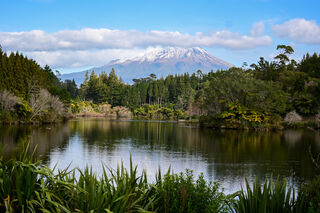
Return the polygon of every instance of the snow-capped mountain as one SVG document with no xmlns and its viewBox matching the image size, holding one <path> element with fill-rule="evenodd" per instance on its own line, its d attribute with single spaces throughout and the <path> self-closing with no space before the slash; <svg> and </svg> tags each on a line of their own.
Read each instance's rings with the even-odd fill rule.
<svg viewBox="0 0 320 213">
<path fill-rule="evenodd" d="M 125 60 L 114 60 L 103 66 L 80 72 L 61 75 L 61 80 L 70 79 L 75 79 L 78 85 L 83 82 L 86 71 L 90 71 L 94 70 L 97 75 L 104 71 L 108 74 L 113 67 L 115 70 L 117 75 L 122 77 L 125 82 L 131 83 L 133 78 L 140 78 L 148 76 L 152 73 L 156 74 L 157 77 L 164 77 L 170 74 L 182 74 L 187 72 L 192 73 L 200 69 L 202 72 L 206 73 L 212 70 L 227 69 L 233 66 L 233 65 L 213 56 L 204 49 L 197 47 L 190 48 L 170 47 L 165 48 L 158 48 L 155 50 L 146 52 L 143 56 Z"/>
</svg>

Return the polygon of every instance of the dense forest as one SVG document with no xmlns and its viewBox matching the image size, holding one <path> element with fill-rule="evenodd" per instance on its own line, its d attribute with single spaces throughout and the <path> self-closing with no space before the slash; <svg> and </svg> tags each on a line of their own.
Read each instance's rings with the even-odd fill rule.
<svg viewBox="0 0 320 213">
<path fill-rule="evenodd" d="M 307 121 L 309 125 L 317 126 L 319 118 L 320 94 L 320 55 L 315 53 L 312 55 L 306 54 L 300 62 L 289 58 L 294 51 L 290 46 L 278 45 L 277 49 L 280 53 L 270 62 L 261 57 L 257 63 L 249 66 L 245 63 L 240 67 L 233 67 L 228 70 L 221 70 L 214 72 L 204 73 L 200 70 L 192 74 L 186 73 L 182 75 L 170 75 L 164 78 L 158 78 L 155 74 L 139 79 L 133 79 L 133 85 L 126 84 L 115 73 L 113 68 L 110 73 L 103 73 L 98 76 L 94 71 L 86 74 L 85 80 L 78 88 L 73 80 L 61 82 L 47 65 L 43 69 L 34 61 L 29 59 L 18 53 L 7 54 L 1 51 L 0 57 L 0 89 L 1 115 L 3 120 L 13 114 L 18 118 L 26 120 L 47 118 L 46 114 L 59 114 L 51 102 L 46 104 L 47 108 L 41 110 L 35 115 L 36 108 L 33 100 L 39 100 L 40 92 L 45 93 L 52 98 L 57 96 L 67 112 L 75 114 L 90 109 L 97 112 L 104 113 L 102 106 L 107 106 L 111 109 L 120 106 L 133 112 L 135 118 L 148 119 L 199 119 L 201 123 L 215 127 L 238 128 L 258 128 L 281 127 L 283 119 L 289 123 L 293 121 Z M 5 94 L 16 98 L 16 102 L 9 107 L 3 102 Z M 20 111 L 28 111 L 29 115 L 22 115 Z"/>
<path fill-rule="evenodd" d="M 91 74 L 87 73 L 85 80 L 78 92 L 80 99 L 91 101 L 96 104 L 108 103 L 113 106 L 122 105 L 130 108 L 136 117 L 161 119 L 198 118 L 205 123 L 217 127 L 225 126 L 230 128 L 253 127 L 277 127 L 287 114 L 287 121 L 294 120 L 301 121 L 306 117 L 310 124 L 315 125 L 313 117 L 318 114 L 320 99 L 320 56 L 315 53 L 312 55 L 306 54 L 300 62 L 290 59 L 290 55 L 295 51 L 290 46 L 278 45 L 277 49 L 279 53 L 273 61 L 268 61 L 261 57 L 257 63 L 248 67 L 245 62 L 241 68 L 234 67 L 224 71 L 210 72 L 206 74 L 199 70 L 191 75 L 187 73 L 180 75 L 170 75 L 165 78 L 157 79 L 156 75 L 151 73 L 149 77 L 138 79 L 133 79 L 134 85 L 126 85 L 116 76 L 113 69 L 108 76 L 105 72 L 98 77 L 92 70 Z"/>
<path fill-rule="evenodd" d="M 8 55 L 2 50 L 0 45 L 0 117 L 3 122 L 9 122 L 9 123 L 17 121 L 30 122 L 40 122 L 38 121 L 49 122 L 56 121 L 64 116 L 66 109 L 70 101 L 70 96 L 64 83 L 60 82 L 48 65 L 42 68 L 33 60 L 29 59 L 18 52 Z"/>
</svg>

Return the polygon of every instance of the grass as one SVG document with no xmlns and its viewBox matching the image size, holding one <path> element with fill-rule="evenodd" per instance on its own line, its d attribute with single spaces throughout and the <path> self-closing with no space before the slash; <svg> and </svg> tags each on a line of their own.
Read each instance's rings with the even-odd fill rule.
<svg viewBox="0 0 320 213">
<path fill-rule="evenodd" d="M 179 174 L 171 174 L 170 170 L 162 176 L 160 170 L 154 183 L 148 183 L 146 172 L 137 173 L 137 167 L 132 165 L 132 160 L 130 160 L 130 168 L 127 169 L 121 164 L 114 170 L 104 167 L 103 173 L 100 178 L 96 176 L 89 167 L 82 170 L 77 168 L 72 170 L 67 169 L 55 171 L 42 164 L 38 161 L 33 160 L 33 154 L 28 155 L 28 145 L 20 158 L 7 160 L 0 159 L 0 212 L 109 212 L 218 212 L 222 212 L 226 211 L 226 207 L 224 203 L 228 198 L 219 189 L 218 184 L 213 182 L 207 183 L 201 175 L 196 181 L 191 171 Z"/>
<path fill-rule="evenodd" d="M 137 167 L 133 165 L 130 158 L 130 168 L 125 168 L 122 163 L 114 170 L 103 167 L 103 173 L 99 178 L 92 172 L 92 168 L 87 167 L 83 170 L 76 168 L 72 170 L 67 169 L 61 170 L 50 169 L 39 161 L 34 160 L 33 153 L 28 154 L 29 146 L 27 145 L 19 158 L 7 160 L 0 158 L 0 212 L 59 212 L 63 213 L 80 212 L 142 212 L 195 212 L 199 213 L 214 212 L 291 212 L 305 212 L 307 208 L 312 212 L 319 212 L 320 208 L 317 189 L 320 185 L 320 179 L 312 183 L 314 185 L 303 187 L 296 201 L 293 189 L 287 185 L 286 180 L 273 181 L 272 177 L 263 184 L 256 180 L 251 188 L 246 178 L 244 188 L 233 195 L 225 195 L 219 187 L 219 183 L 205 181 L 203 175 L 194 178 L 192 171 L 188 170 L 184 173 L 172 174 L 169 169 L 167 173 L 162 176 L 160 169 L 156 177 L 156 181 L 152 183 L 148 182 L 146 172 L 138 174 Z"/>
</svg>

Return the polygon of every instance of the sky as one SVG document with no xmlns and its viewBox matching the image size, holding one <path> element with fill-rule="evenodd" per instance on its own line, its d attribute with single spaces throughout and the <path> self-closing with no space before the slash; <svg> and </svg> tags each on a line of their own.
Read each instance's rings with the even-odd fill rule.
<svg viewBox="0 0 320 213">
<path fill-rule="evenodd" d="M 295 51 L 291 58 L 300 60 L 305 53 L 320 53 L 320 16 L 318 12 L 320 7 L 320 0 L 175 0 L 129 0 L 125 1 L 117 0 L 15 0 L 0 0 L 0 44 L 5 52 L 18 51 L 35 60 L 42 66 L 47 64 L 62 73 L 69 73 L 107 64 L 110 60 L 130 58 L 142 55 L 150 49 L 169 46 L 190 47 L 200 47 L 205 49 L 213 55 L 237 66 L 242 66 L 243 62 L 256 63 L 261 56 L 270 61 L 278 53 L 275 47 L 279 44 L 291 45 Z"/>
</svg>

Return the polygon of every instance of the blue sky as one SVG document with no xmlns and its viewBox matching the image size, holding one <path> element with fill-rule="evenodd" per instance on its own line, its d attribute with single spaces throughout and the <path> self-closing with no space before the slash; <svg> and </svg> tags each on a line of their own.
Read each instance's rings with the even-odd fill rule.
<svg viewBox="0 0 320 213">
<path fill-rule="evenodd" d="M 98 1 L 60 0 L 2 0 L 0 18 L 0 43 L 5 51 L 14 51 L 18 50 L 36 60 L 42 65 L 47 64 L 63 72 L 79 71 L 86 67 L 105 65 L 110 60 L 118 58 L 128 58 L 143 54 L 148 49 L 163 46 L 181 46 L 185 47 L 200 46 L 212 53 L 213 55 L 238 66 L 245 62 L 251 63 L 255 62 L 262 56 L 269 60 L 277 53 L 275 49 L 277 44 L 283 44 L 292 45 L 296 51 L 292 58 L 299 59 L 307 52 L 320 52 L 320 16 L 318 12 L 320 5 L 320 0 L 291 1 L 283 0 L 211 0 L 183 1 L 177 0 L 165 1 L 146 0 L 116 1 L 102 0 Z"/>
</svg>

